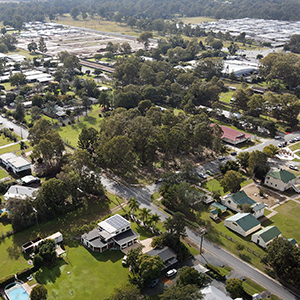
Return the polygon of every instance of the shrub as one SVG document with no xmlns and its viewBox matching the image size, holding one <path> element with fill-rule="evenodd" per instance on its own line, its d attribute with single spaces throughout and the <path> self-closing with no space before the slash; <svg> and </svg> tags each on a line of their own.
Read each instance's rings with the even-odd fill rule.
<svg viewBox="0 0 300 300">
<path fill-rule="evenodd" d="M 18 278 L 22 280 L 22 279 L 26 279 L 30 274 L 31 276 L 32 271 L 31 268 L 27 268 L 23 269 L 17 272 L 16 274 Z"/>
<path fill-rule="evenodd" d="M 1 214 L 1 218 L 5 219 L 8 218 L 8 212 L 6 211 Z"/>
<path fill-rule="evenodd" d="M 15 279 L 14 275 L 9 275 L 1 279 L 0 280 L 0 288 L 4 288 L 7 285 L 15 281 Z"/>
<path fill-rule="evenodd" d="M 213 277 L 218 280 L 225 280 L 225 276 L 221 273 L 219 269 L 212 265 L 208 263 L 205 266 L 210 270 L 212 271 L 214 275 Z"/>
</svg>

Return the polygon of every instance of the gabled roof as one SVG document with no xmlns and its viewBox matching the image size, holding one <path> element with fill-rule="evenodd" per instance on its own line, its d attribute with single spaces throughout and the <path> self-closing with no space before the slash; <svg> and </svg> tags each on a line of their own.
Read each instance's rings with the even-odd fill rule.
<svg viewBox="0 0 300 300">
<path fill-rule="evenodd" d="M 260 223 L 251 213 L 238 213 L 226 219 L 226 221 L 236 222 L 242 229 L 246 232 L 251 229 L 261 224 Z"/>
<path fill-rule="evenodd" d="M 216 209 L 212 209 L 210 212 L 211 214 L 216 215 L 218 214 L 218 210 L 215 208 Z"/>
<path fill-rule="evenodd" d="M 254 211 L 258 211 L 264 208 L 265 206 L 265 204 L 261 202 L 262 203 L 256 203 L 252 205 L 252 208 Z"/>
<path fill-rule="evenodd" d="M 280 230 L 275 226 L 268 226 L 264 228 L 256 233 L 254 234 L 260 236 L 265 243 L 266 243 L 277 237 L 281 234 Z"/>
<path fill-rule="evenodd" d="M 228 296 L 221 291 L 215 287 L 211 285 L 204 287 L 200 289 L 200 290 L 204 297 L 202 298 L 205 300 L 232 300 L 232 298 Z"/>
<path fill-rule="evenodd" d="M 286 170 L 282 169 L 277 169 L 279 170 L 274 170 L 268 173 L 267 176 L 269 176 L 280 180 L 286 183 L 296 178 L 294 174 Z"/>
<path fill-rule="evenodd" d="M 231 197 L 236 204 L 238 205 L 249 204 L 251 206 L 257 202 L 255 201 L 249 197 L 248 198 L 247 194 L 242 190 L 236 193 L 231 195 Z"/>
<path fill-rule="evenodd" d="M 221 209 L 222 211 L 225 210 L 226 212 L 227 208 L 227 207 L 217 202 L 215 202 L 211 204 L 212 207 Z"/>
</svg>

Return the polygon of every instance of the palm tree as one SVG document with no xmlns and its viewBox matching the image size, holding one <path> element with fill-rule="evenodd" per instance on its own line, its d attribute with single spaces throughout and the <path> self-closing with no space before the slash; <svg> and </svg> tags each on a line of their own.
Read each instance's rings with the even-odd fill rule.
<svg viewBox="0 0 300 300">
<path fill-rule="evenodd" d="M 156 226 L 158 221 L 160 221 L 160 216 L 156 213 L 150 216 L 151 224 L 154 223 L 153 230 L 156 230 Z"/>
<path fill-rule="evenodd" d="M 138 202 L 137 201 L 133 196 L 132 199 L 131 197 L 128 203 L 129 203 L 129 208 L 131 211 L 132 216 L 135 217 L 135 211 L 138 210 L 139 206 Z"/>
<path fill-rule="evenodd" d="M 142 221 L 145 226 L 145 223 L 147 220 L 150 214 L 150 209 L 144 208 L 142 208 L 140 213 L 142 220 Z"/>
</svg>

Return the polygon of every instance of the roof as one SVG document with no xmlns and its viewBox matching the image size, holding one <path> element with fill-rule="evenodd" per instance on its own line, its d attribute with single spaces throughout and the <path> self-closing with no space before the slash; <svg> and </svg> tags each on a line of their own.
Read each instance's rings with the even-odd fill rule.
<svg viewBox="0 0 300 300">
<path fill-rule="evenodd" d="M 227 207 L 217 202 L 215 202 L 210 205 L 213 207 L 218 208 L 222 210 L 223 212 L 223 210 L 227 210 Z"/>
<path fill-rule="evenodd" d="M 28 184 L 32 182 L 39 181 L 41 180 L 37 177 L 35 177 L 31 175 L 28 175 L 23 177 L 19 180 L 22 182 L 26 184 Z"/>
<path fill-rule="evenodd" d="M 225 138 L 234 141 L 238 141 L 238 140 L 250 138 L 250 134 L 244 133 L 228 127 L 220 125 L 221 129 L 223 130 L 223 134 L 221 138 Z"/>
<path fill-rule="evenodd" d="M 254 211 L 258 211 L 264 208 L 265 208 L 265 204 L 263 203 L 254 203 L 256 204 L 252 205 L 252 208 Z"/>
<path fill-rule="evenodd" d="M 266 243 L 272 240 L 277 237 L 281 234 L 280 230 L 274 225 L 275 226 L 268 226 L 264 228 L 256 233 L 255 234 L 255 235 L 260 236 L 262 240 Z"/>
<path fill-rule="evenodd" d="M 30 166 L 31 164 L 31 162 L 24 158 L 25 157 L 19 156 L 17 157 L 12 157 L 8 159 L 7 158 L 7 162 L 9 162 L 12 166 L 16 168 L 20 168 L 26 166 Z"/>
<path fill-rule="evenodd" d="M 297 243 L 297 242 L 294 238 L 291 238 L 287 240 L 289 241 L 294 245 L 298 244 Z"/>
<path fill-rule="evenodd" d="M 294 174 L 286 170 L 282 169 L 276 169 L 278 170 L 274 170 L 268 173 L 267 176 L 269 176 L 280 180 L 284 182 L 285 183 L 287 183 L 292 180 L 296 178 Z"/>
<path fill-rule="evenodd" d="M 210 212 L 211 214 L 216 215 L 218 214 L 218 210 L 215 208 L 216 209 L 212 209 Z"/>
<path fill-rule="evenodd" d="M 209 272 L 209 269 L 205 268 L 203 265 L 199 264 L 195 266 L 192 267 L 195 269 L 200 273 L 205 273 Z"/>
<path fill-rule="evenodd" d="M 114 240 L 120 245 L 122 245 L 131 241 L 134 239 L 139 237 L 139 234 L 134 231 L 131 229 L 130 229 L 126 231 L 121 233 L 114 237 Z"/>
<path fill-rule="evenodd" d="M 251 229 L 261 224 L 251 213 L 238 213 L 226 219 L 226 221 L 236 222 L 242 229 L 246 232 Z"/>
<path fill-rule="evenodd" d="M 158 255 L 164 262 L 174 257 L 176 257 L 176 253 L 170 248 L 166 246 L 162 248 L 158 247 L 153 249 L 146 253 L 152 256 Z"/>
<path fill-rule="evenodd" d="M 116 214 L 103 221 L 97 224 L 99 226 L 109 233 L 114 233 L 114 232 L 122 229 L 123 228 L 131 225 L 131 223 L 124 218 L 118 214 Z"/>
<path fill-rule="evenodd" d="M 220 290 L 215 287 L 211 285 L 201 288 L 201 292 L 204 297 L 203 296 L 203 300 L 232 300 L 232 298 L 228 296 Z"/>
<path fill-rule="evenodd" d="M 231 195 L 231 197 L 236 204 L 237 202 L 237 205 L 249 204 L 251 206 L 257 202 L 255 201 L 249 197 L 248 198 L 247 194 L 242 190 L 236 193 Z"/>
<path fill-rule="evenodd" d="M 11 152 L 9 153 L 5 153 L 1 155 L 0 154 L 0 159 L 3 161 L 7 161 L 9 159 L 18 157 L 15 153 Z"/>
<path fill-rule="evenodd" d="M 36 193 L 36 195 L 39 189 L 38 188 L 34 188 L 18 185 L 12 185 L 5 194 L 4 197 L 5 200 L 12 199 L 14 199 L 25 200 L 27 197 L 34 198 L 37 196 L 33 194 Z"/>
</svg>

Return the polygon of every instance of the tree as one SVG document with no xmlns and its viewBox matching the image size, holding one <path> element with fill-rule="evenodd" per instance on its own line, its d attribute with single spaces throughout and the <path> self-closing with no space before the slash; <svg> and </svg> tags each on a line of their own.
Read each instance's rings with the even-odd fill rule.
<svg viewBox="0 0 300 300">
<path fill-rule="evenodd" d="M 215 50 L 221 50 L 223 46 L 223 43 L 222 42 L 218 40 L 214 40 L 214 41 L 210 43 L 210 46 Z"/>
<path fill-rule="evenodd" d="M 142 219 L 142 221 L 144 224 L 147 222 L 149 215 L 150 217 L 150 211 L 151 213 L 150 209 L 144 208 L 143 207 L 140 211 L 140 215 Z"/>
<path fill-rule="evenodd" d="M 227 161 L 225 165 L 220 164 L 219 167 L 222 174 L 225 175 L 227 171 L 231 170 L 238 171 L 239 169 L 239 165 L 234 161 L 230 161 L 232 160 L 228 161 Z"/>
<path fill-rule="evenodd" d="M 175 212 L 172 217 L 168 217 L 164 223 L 164 226 L 167 231 L 175 237 L 179 239 L 181 237 L 185 237 L 186 235 L 186 231 L 185 227 L 186 225 L 186 221 L 184 215 L 180 212 Z"/>
<path fill-rule="evenodd" d="M 124 42 L 124 43 L 120 45 L 120 51 L 125 54 L 130 54 L 132 50 L 132 49 L 129 43 L 128 42 Z"/>
<path fill-rule="evenodd" d="M 295 34 L 293 35 L 292 35 L 288 43 L 284 45 L 284 50 L 290 50 L 291 52 L 299 54 L 300 52 L 300 36 L 299 34 Z"/>
<path fill-rule="evenodd" d="M 19 121 L 23 121 L 25 116 L 25 110 L 24 106 L 21 101 L 17 101 L 16 108 L 14 115 L 15 120 Z"/>
<path fill-rule="evenodd" d="M 153 229 L 156 230 L 157 222 L 160 221 L 160 216 L 156 213 L 152 215 L 151 214 L 149 222 L 152 224 L 154 224 Z"/>
<path fill-rule="evenodd" d="M 57 258 L 55 248 L 56 250 L 56 245 L 54 241 L 55 240 L 47 239 L 38 244 L 38 245 L 34 250 L 35 254 L 40 256 L 42 260 L 43 264 L 43 265 L 52 266 Z"/>
<path fill-rule="evenodd" d="M 228 48 L 228 52 L 229 50 L 230 55 L 236 55 L 234 54 L 238 51 L 236 50 L 239 50 L 239 46 L 237 44 L 233 43 L 232 42 Z"/>
<path fill-rule="evenodd" d="M 77 20 L 77 17 L 80 13 L 79 9 L 77 7 L 73 7 L 70 12 L 71 17 L 75 20 Z"/>
<path fill-rule="evenodd" d="M 113 293 L 112 294 L 109 298 L 109 300 L 137 300 L 142 299 L 144 298 L 142 294 L 140 293 L 139 288 L 135 285 L 127 283 L 119 288 L 115 288 Z"/>
<path fill-rule="evenodd" d="M 249 156 L 250 156 L 249 152 L 243 151 L 244 152 L 240 152 L 237 156 L 237 161 L 243 169 L 247 171 L 247 170 L 249 163 Z"/>
<path fill-rule="evenodd" d="M 1 30 L 1 34 L 4 35 L 5 35 L 7 31 L 5 27 L 2 27 Z"/>
<path fill-rule="evenodd" d="M 205 280 L 205 276 L 201 273 L 198 272 L 195 268 L 189 267 L 184 267 L 179 271 L 182 271 L 177 282 L 177 285 L 180 285 L 185 286 L 190 284 L 191 285 L 195 285 L 199 287 L 200 289 L 204 284 Z"/>
<path fill-rule="evenodd" d="M 196 67 L 194 71 L 195 76 L 197 76 L 200 78 L 204 78 L 207 80 L 211 80 L 214 76 L 219 77 L 221 77 L 223 69 L 223 60 L 219 58 L 212 58 L 208 57 L 203 60 L 201 60 L 198 62 Z"/>
<path fill-rule="evenodd" d="M 227 280 L 226 281 L 226 286 L 225 286 L 227 291 L 231 294 L 232 298 L 239 298 L 243 296 L 244 292 L 243 283 L 241 279 L 235 278 L 231 278 Z"/>
<path fill-rule="evenodd" d="M 131 197 L 128 203 L 129 203 L 129 208 L 131 211 L 132 216 L 135 217 L 135 212 L 139 209 L 139 205 L 137 201 L 134 197 Z"/>
<path fill-rule="evenodd" d="M 223 178 L 220 182 L 220 185 L 223 187 L 224 191 L 225 192 L 230 191 L 231 193 L 235 193 L 240 190 L 241 186 L 240 185 L 243 180 L 242 176 L 239 172 L 232 170 L 230 170 L 225 174 Z"/>
<path fill-rule="evenodd" d="M 36 52 L 36 51 L 38 48 L 37 44 L 34 42 L 32 42 L 28 44 L 27 47 L 29 52 Z"/>
<path fill-rule="evenodd" d="M 145 50 L 147 50 L 149 46 L 149 39 L 153 37 L 153 34 L 150 32 L 142 32 L 137 39 L 137 40 L 139 43 L 143 43 L 145 48 Z"/>
<path fill-rule="evenodd" d="M 99 132 L 95 129 L 92 127 L 88 127 L 90 128 L 83 128 L 78 138 L 78 147 L 81 149 L 86 150 L 92 155 L 94 154 L 98 146 L 99 138 Z"/>
<path fill-rule="evenodd" d="M 82 104 L 84 108 L 86 115 L 87 117 L 87 113 L 88 111 L 91 107 L 91 103 L 88 96 L 84 95 L 82 98 Z"/>
<path fill-rule="evenodd" d="M 195 285 L 190 285 L 190 284 L 185 286 L 179 285 L 174 285 L 171 287 L 165 290 L 164 291 L 162 295 L 160 297 L 161 300 L 183 300 L 181 299 L 190 300 L 199 300 L 203 299 L 203 296 L 199 290 L 199 287 Z"/>
<path fill-rule="evenodd" d="M 45 41 L 43 37 L 40 37 L 38 46 L 38 50 L 44 55 L 47 51 L 47 49 Z"/>
<path fill-rule="evenodd" d="M 275 146 L 272 144 L 265 146 L 263 150 L 263 153 L 267 155 L 269 157 L 275 157 L 276 154 L 278 154 L 279 150 L 277 146 Z"/>
<path fill-rule="evenodd" d="M 293 285 L 298 285 L 300 278 L 300 250 L 295 246 L 288 240 L 282 237 L 278 237 L 273 240 L 267 247 L 265 257 L 263 258 L 263 262 L 274 269 L 275 272 L 278 277 L 289 282 Z"/>
<path fill-rule="evenodd" d="M 266 154 L 257 150 L 251 152 L 249 158 L 249 171 L 250 175 L 251 175 L 262 181 L 263 181 L 265 176 L 268 172 L 270 169 L 270 167 L 267 161 L 268 158 Z"/>
<path fill-rule="evenodd" d="M 27 81 L 26 82 L 26 78 L 25 74 L 21 73 L 17 73 L 13 75 L 12 75 L 9 80 L 12 86 L 17 86 L 19 87 L 21 85 L 25 85 Z"/>
<path fill-rule="evenodd" d="M 30 110 L 31 119 L 35 121 L 41 118 L 42 114 L 42 110 L 40 108 L 36 106 L 32 106 L 32 108 Z"/>
<path fill-rule="evenodd" d="M 32 290 L 30 294 L 30 299 L 33 300 L 46 300 L 47 298 L 47 290 L 43 285 L 39 284 L 32 288 Z"/>
</svg>

